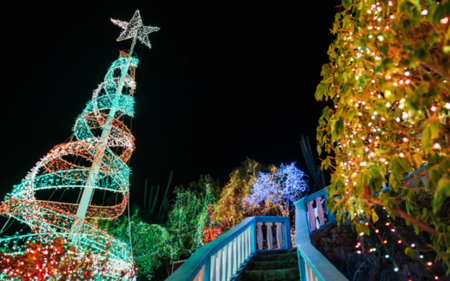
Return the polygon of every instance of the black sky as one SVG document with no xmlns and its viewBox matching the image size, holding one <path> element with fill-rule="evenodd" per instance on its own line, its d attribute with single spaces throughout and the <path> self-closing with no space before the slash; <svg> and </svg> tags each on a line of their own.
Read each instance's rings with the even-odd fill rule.
<svg viewBox="0 0 450 281">
<path fill-rule="evenodd" d="M 136 112 L 132 125 L 137 147 L 131 159 L 131 201 L 142 204 L 143 183 L 147 177 L 150 184 L 166 184 L 171 170 L 174 171 L 173 185 L 187 185 L 202 174 L 209 174 L 225 183 L 230 172 L 248 157 L 265 164 L 275 164 L 297 162 L 297 167 L 308 172 L 299 146 L 300 135 L 308 135 L 314 147 L 317 122 L 325 103 L 317 103 L 314 98 L 315 89 L 321 79 L 320 72 L 322 65 L 328 62 L 327 49 L 334 38 L 329 32 L 340 1 L 124 1 L 120 3 L 93 1 L 88 5 L 73 1 L 60 1 L 52 3 L 15 1 L 3 7 L 0 20 L 2 28 L 2 74 L 3 116 L 1 145 L 3 149 L 0 173 L 1 179 L 0 198 L 12 190 L 12 186 L 19 183 L 38 160 L 54 146 L 65 141 L 70 135 L 75 118 L 81 113 L 97 85 L 102 82 L 107 69 L 118 56 L 119 50 L 129 48 L 131 41 L 115 42 L 122 29 L 110 23 L 110 17 L 128 22 L 136 9 L 140 9 L 144 25 L 160 26 L 161 31 L 149 35 L 153 48 L 150 50 L 140 43 L 135 50 L 140 61 L 137 71 Z"/>
</svg>

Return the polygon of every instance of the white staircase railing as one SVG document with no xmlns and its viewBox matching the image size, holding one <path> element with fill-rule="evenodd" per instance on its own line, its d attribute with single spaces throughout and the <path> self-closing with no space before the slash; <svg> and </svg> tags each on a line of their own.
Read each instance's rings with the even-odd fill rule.
<svg viewBox="0 0 450 281">
<path fill-rule="evenodd" d="M 287 217 L 250 217 L 198 250 L 178 269 L 170 276 L 165 281 L 189 281 L 193 280 L 198 281 L 225 281 L 235 280 L 240 274 L 251 259 L 257 255 L 257 251 L 292 249 L 289 218 Z M 266 235 L 267 249 L 263 249 L 263 234 L 262 227 L 264 223 L 267 228 Z M 273 246 L 273 239 L 272 226 L 275 222 L 276 228 L 276 236 L 277 244 Z"/>
</svg>

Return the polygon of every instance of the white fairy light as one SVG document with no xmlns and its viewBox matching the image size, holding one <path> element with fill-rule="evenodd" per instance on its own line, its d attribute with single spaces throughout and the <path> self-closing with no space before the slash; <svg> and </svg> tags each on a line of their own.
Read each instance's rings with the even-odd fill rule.
<svg viewBox="0 0 450 281">
<path fill-rule="evenodd" d="M 129 23 L 117 20 L 111 19 L 113 23 L 121 27 L 124 31 L 120 35 L 117 41 L 120 41 L 136 37 L 142 43 L 148 47 L 151 48 L 150 42 L 148 38 L 148 34 L 157 31 L 161 28 L 158 27 L 146 26 L 143 25 L 139 10 L 136 10 L 135 14 Z"/>
</svg>

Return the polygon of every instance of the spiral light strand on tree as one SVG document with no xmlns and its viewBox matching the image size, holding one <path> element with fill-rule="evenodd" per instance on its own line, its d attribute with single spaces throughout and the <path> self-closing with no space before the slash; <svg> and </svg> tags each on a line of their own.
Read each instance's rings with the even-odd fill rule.
<svg viewBox="0 0 450 281">
<path fill-rule="evenodd" d="M 23 249 L 21 241 L 34 240 L 42 236 L 55 237 L 59 236 L 68 239 L 73 235 L 78 235 L 80 250 L 90 245 L 92 250 L 109 256 L 110 262 L 107 277 L 121 279 L 119 272 L 128 272 L 123 278 L 127 278 L 133 275 L 133 258 L 128 245 L 115 239 L 91 223 L 76 217 L 76 211 L 79 204 L 38 200 L 35 195 L 37 191 L 47 189 L 84 188 L 92 188 L 96 190 L 104 190 L 120 194 L 123 199 L 115 205 L 107 207 L 103 206 L 89 205 L 85 218 L 112 219 L 124 213 L 129 196 L 129 181 L 130 169 L 126 164 L 134 149 L 134 137 L 119 118 L 125 115 L 134 116 L 134 100 L 133 95 L 135 88 L 134 71 L 138 63 L 138 59 L 131 57 L 125 52 L 121 52 L 120 58 L 115 61 L 109 69 L 104 80 L 94 92 L 92 100 L 87 105 L 82 114 L 77 118 L 74 128 L 74 134 L 76 140 L 56 146 L 33 167 L 21 184 L 15 186 L 13 192 L 7 195 L 6 200 L 0 207 L 0 212 L 27 224 L 36 233 L 4 238 L 0 239 L 1 248 L 10 248 L 15 245 L 19 254 Z M 94 180 L 94 185 L 86 185 L 91 165 L 81 165 L 70 159 L 83 157 L 85 163 L 92 163 L 102 141 L 95 131 L 103 130 L 109 118 L 108 112 L 113 109 L 117 111 L 111 123 L 111 132 L 101 157 L 99 172 Z M 129 64 L 129 70 L 124 80 L 124 89 L 123 93 L 116 94 L 122 69 Z M 107 240 L 112 244 L 106 252 L 105 247 Z M 80 226 L 73 234 L 75 224 Z M 112 152 L 121 147 L 120 153 Z"/>
</svg>

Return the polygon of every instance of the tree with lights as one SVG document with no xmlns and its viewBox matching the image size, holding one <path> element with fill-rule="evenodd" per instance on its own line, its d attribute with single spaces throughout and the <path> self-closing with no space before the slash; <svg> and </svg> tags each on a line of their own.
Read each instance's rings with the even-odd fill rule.
<svg viewBox="0 0 450 281">
<path fill-rule="evenodd" d="M 299 200 L 308 189 L 308 185 L 304 179 L 305 175 L 302 171 L 295 167 L 295 161 L 289 165 L 281 164 L 280 168 L 274 168 L 272 172 L 269 173 L 259 172 L 256 178 L 251 182 L 252 187 L 251 194 L 245 198 L 245 201 L 252 205 L 258 204 L 262 202 L 267 202 L 266 205 L 270 205 L 267 201 L 277 205 L 283 205 L 287 214 L 289 214 L 289 203 Z"/>
<path fill-rule="evenodd" d="M 205 224 L 204 229 L 203 238 L 204 244 L 207 244 L 221 235 L 221 231 L 219 226 L 217 222 L 212 222 L 211 219 L 212 212 L 212 208 L 211 204 L 208 204 L 207 209 L 207 220 Z"/>
<path fill-rule="evenodd" d="M 249 203 L 244 200 L 251 193 L 251 182 L 256 178 L 257 174 L 261 168 L 260 164 L 254 160 L 247 159 L 240 168 L 235 168 L 230 175 L 230 180 L 223 188 L 219 199 L 213 208 L 213 212 L 211 218 L 214 221 L 218 222 L 222 232 L 225 232 L 238 224 L 247 217 L 251 216 L 252 208 L 249 209 Z"/>
<path fill-rule="evenodd" d="M 207 224 L 208 216 L 207 212 L 208 206 L 215 203 L 215 199 L 212 194 L 213 186 L 215 186 L 213 179 L 209 176 L 204 177 L 202 176 L 198 182 L 191 183 L 187 189 L 182 186 L 175 187 L 176 198 L 169 215 L 166 225 L 173 238 L 171 245 L 171 260 L 177 260 L 183 257 L 188 257 L 196 250 L 204 245 L 204 229 Z"/>
<path fill-rule="evenodd" d="M 380 210 L 385 209 L 390 216 L 403 218 L 408 225 L 412 224 L 417 234 L 422 231 L 431 234 L 432 248 L 443 262 L 448 275 L 450 271 L 450 231 L 449 218 L 441 215 L 440 209 L 450 195 L 450 107 L 450 30 L 449 25 L 450 1 L 408 0 L 375 1 L 370 0 L 343 0 L 343 8 L 336 15 L 332 31 L 337 37 L 328 50 L 331 62 L 323 66 L 321 74 L 323 78 L 316 90 L 316 100 L 332 100 L 333 107 L 325 107 L 317 127 L 318 151 L 333 152 L 333 156 L 327 156 L 322 162 L 323 168 L 332 170 L 331 184 L 327 189 L 328 195 L 327 208 L 335 212 L 338 222 L 349 217 L 358 232 L 369 234 L 369 229 L 364 220 L 378 221 Z M 403 176 L 421 167 L 426 162 L 428 176 L 416 181 L 417 185 L 409 186 L 402 184 Z M 431 207 L 419 203 L 418 197 L 426 197 Z M 413 257 L 418 254 L 409 246 L 404 250 Z M 382 193 L 382 185 L 387 180 L 390 190 Z"/>
</svg>

